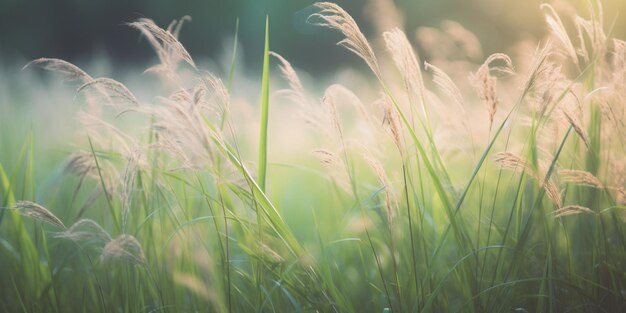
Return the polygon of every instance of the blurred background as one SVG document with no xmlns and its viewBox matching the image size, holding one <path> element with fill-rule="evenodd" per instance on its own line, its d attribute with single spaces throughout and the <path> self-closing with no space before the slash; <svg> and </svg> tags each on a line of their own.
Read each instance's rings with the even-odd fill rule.
<svg viewBox="0 0 626 313">
<path fill-rule="evenodd" d="M 6 62 L 22 62 L 41 57 L 61 58 L 82 66 L 103 58 L 113 61 L 118 69 L 131 64 L 143 69 L 151 62 L 154 54 L 136 31 L 124 24 L 140 17 L 152 18 L 165 29 L 171 20 L 189 14 L 194 20 L 183 28 L 181 40 L 193 57 L 200 60 L 218 57 L 232 48 L 229 39 L 234 35 L 236 20 L 240 20 L 239 40 L 244 66 L 253 71 L 260 66 L 265 14 L 270 16 L 271 49 L 280 53 L 297 67 L 313 75 L 320 75 L 336 70 L 338 66 L 352 67 L 361 63 L 343 49 L 332 47 L 339 37 L 336 32 L 324 30 L 306 23 L 306 18 L 315 10 L 311 6 L 313 0 L 192 0 L 167 1 L 145 0 L 111 0 L 107 1 L 85 0 L 0 0 L 0 59 Z M 475 34 L 483 45 L 485 54 L 500 51 L 523 39 L 540 39 L 546 28 L 538 4 L 545 1 L 537 0 L 512 1 L 492 0 L 345 0 L 336 2 L 352 14 L 370 39 L 393 26 L 402 26 L 414 43 L 417 28 L 422 26 L 439 27 L 444 20 L 455 20 Z M 611 27 L 620 12 L 626 12 L 626 0 L 604 0 L 606 28 Z M 622 18 L 613 27 L 614 37 L 623 38 L 626 32 L 626 18 Z M 570 5 L 586 13 L 587 0 L 561 1 L 562 6 Z M 397 7 L 399 14 L 389 13 L 393 6 Z"/>
</svg>

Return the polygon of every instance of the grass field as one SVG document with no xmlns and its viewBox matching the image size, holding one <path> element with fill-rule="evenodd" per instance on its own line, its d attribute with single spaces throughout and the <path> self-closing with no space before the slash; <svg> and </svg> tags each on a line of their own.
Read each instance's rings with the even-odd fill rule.
<svg viewBox="0 0 626 313">
<path fill-rule="evenodd" d="M 338 45 L 319 49 L 346 49 L 362 60 L 369 71 L 342 71 L 318 93 L 272 46 L 271 33 L 266 30 L 262 74 L 252 90 L 238 74 L 235 43 L 232 61 L 222 78 L 202 69 L 177 39 L 185 17 L 163 28 L 146 18 L 130 23 L 154 49 L 159 62 L 142 73 L 129 74 L 127 86 L 114 79 L 97 77 L 64 60 L 45 58 L 34 60 L 14 77 L 1 77 L 4 91 L 0 118 L 0 312 L 623 312 L 626 306 L 626 41 L 611 37 L 610 21 L 603 20 L 601 4 L 593 2 L 581 16 L 565 16 L 546 3 L 542 7 L 551 36 L 540 42 L 522 42 L 509 53 L 483 54 L 477 38 L 458 23 L 418 31 L 417 42 L 399 29 L 390 29 L 370 44 L 348 13 L 333 3 L 318 3 L 308 22 L 342 35 Z M 430 55 L 421 61 L 413 45 Z M 42 69 L 56 73 L 41 78 Z"/>
</svg>

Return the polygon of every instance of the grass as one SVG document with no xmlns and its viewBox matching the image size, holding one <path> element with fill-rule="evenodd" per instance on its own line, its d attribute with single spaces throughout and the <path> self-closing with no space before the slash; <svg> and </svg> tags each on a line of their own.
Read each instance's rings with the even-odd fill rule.
<svg viewBox="0 0 626 313">
<path fill-rule="evenodd" d="M 138 97 L 130 87 L 111 79 L 95 78 L 70 63 L 55 59 L 38 59 L 28 64 L 55 71 L 77 89 L 76 103 L 81 109 L 64 112 L 64 119 L 78 119 L 85 134 L 61 140 L 76 142 L 70 153 L 62 141 L 49 139 L 57 130 L 37 131 L 38 122 L 22 135 L 17 120 L 2 116 L 0 131 L 0 312 L 190 312 L 620 312 L 626 305 L 625 153 L 626 115 L 626 43 L 605 33 L 600 4 L 594 2 L 588 19 L 579 17 L 566 24 L 551 6 L 543 4 L 551 36 L 522 53 L 519 62 L 504 54 L 493 54 L 477 65 L 469 55 L 478 48 L 459 46 L 455 54 L 469 57 L 449 60 L 430 55 L 424 67 L 404 32 L 394 28 L 381 36 L 388 51 L 372 47 L 348 13 L 333 3 L 318 3 L 308 22 L 342 33 L 340 45 L 363 60 L 372 73 L 357 92 L 335 83 L 320 95 L 308 91 L 289 62 L 269 48 L 269 17 L 266 22 L 260 97 L 248 103 L 236 96 L 239 81 L 235 76 L 236 40 L 226 82 L 197 65 L 177 38 L 185 17 L 163 29 L 146 18 L 129 25 L 139 30 L 155 50 L 160 62 L 146 72 L 159 79 L 160 88 L 150 88 L 151 97 Z M 425 41 L 435 45 L 450 39 L 442 32 Z M 277 60 L 282 79 L 271 75 L 271 56 Z"/>
</svg>

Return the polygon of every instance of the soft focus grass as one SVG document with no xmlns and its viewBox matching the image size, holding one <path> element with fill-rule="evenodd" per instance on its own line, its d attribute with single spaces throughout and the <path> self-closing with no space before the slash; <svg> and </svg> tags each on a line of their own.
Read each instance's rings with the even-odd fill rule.
<svg viewBox="0 0 626 313">
<path fill-rule="evenodd" d="M 512 70 L 509 57 L 498 54 L 481 66 L 470 60 L 430 60 L 426 71 L 399 29 L 384 35 L 389 52 L 372 48 L 346 13 L 332 4 L 318 4 L 321 13 L 310 20 L 340 31 L 347 40 L 341 43 L 365 61 L 373 73 L 353 92 L 334 84 L 321 95 L 306 92 L 290 65 L 277 56 L 284 79 L 270 75 L 270 43 L 267 22 L 262 74 L 254 92 L 262 96 L 251 101 L 235 96 L 241 78 L 236 77 L 234 55 L 224 84 L 215 76 L 199 69 L 176 39 L 176 24 L 167 32 L 145 21 L 134 25 L 152 40 L 161 62 L 144 75 L 155 74 L 162 82 L 141 98 L 115 82 L 94 79 L 58 60 L 39 60 L 33 64 L 55 70 L 74 82 L 53 88 L 67 91 L 71 105 L 59 106 L 60 116 L 42 117 L 36 112 L 41 107 L 21 108 L 18 97 L 4 99 L 0 123 L 0 311 L 9 312 L 471 312 L 620 312 L 626 305 L 626 232 L 624 228 L 625 96 L 621 83 L 626 82 L 626 51 L 597 27 L 606 23 L 595 13 L 582 43 L 563 35 L 554 24 L 552 42 L 540 42 L 537 49 L 525 50 L 526 64 Z M 69 229 L 61 229 L 14 207 L 22 199 L 39 203 L 56 215 Z M 450 80 L 432 68 L 458 69 L 471 68 L 473 84 L 465 84 L 466 70 L 449 71 Z M 33 93 L 49 93 L 48 84 L 26 83 L 19 86 Z M 79 121 L 79 133 L 71 135 L 55 119 Z M 270 81 L 286 88 L 271 97 Z M 89 227 L 71 228 L 84 218 L 92 221 Z M 579 49 L 568 56 L 568 43 Z M 70 86 L 82 86 L 75 97 Z M 577 170 L 577 179 L 565 170 Z M 343 84 L 354 84 L 348 75 Z"/>
</svg>

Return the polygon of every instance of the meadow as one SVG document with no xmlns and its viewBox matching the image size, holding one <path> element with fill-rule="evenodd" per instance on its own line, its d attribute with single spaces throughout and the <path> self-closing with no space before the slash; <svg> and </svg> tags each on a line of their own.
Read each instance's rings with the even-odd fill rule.
<svg viewBox="0 0 626 313">
<path fill-rule="evenodd" d="M 420 28 L 415 37 L 396 27 L 383 32 L 377 40 L 368 40 L 350 14 L 334 3 L 318 2 L 307 22 L 340 36 L 338 44 L 319 49 L 343 49 L 362 61 L 363 67 L 338 73 L 326 82 L 302 76 L 273 46 L 266 19 L 262 74 L 257 82 L 238 77 L 236 36 L 229 68 L 222 77 L 199 66 L 178 39 L 189 17 L 178 18 L 167 27 L 144 17 L 128 24 L 153 48 L 158 61 L 148 69 L 129 73 L 128 85 L 112 78 L 96 77 L 68 61 L 52 58 L 34 59 L 15 75 L 32 75 L 0 108 L 0 312 L 623 312 L 626 305 L 626 40 L 612 37 L 611 21 L 605 21 L 601 4 L 590 0 L 587 11 L 566 15 L 547 3 L 541 6 L 549 36 L 538 42 L 521 42 L 509 52 L 484 55 L 478 38 L 457 22 L 445 22 L 441 28 Z M 41 104 L 16 105 L 32 98 Z"/>
</svg>

